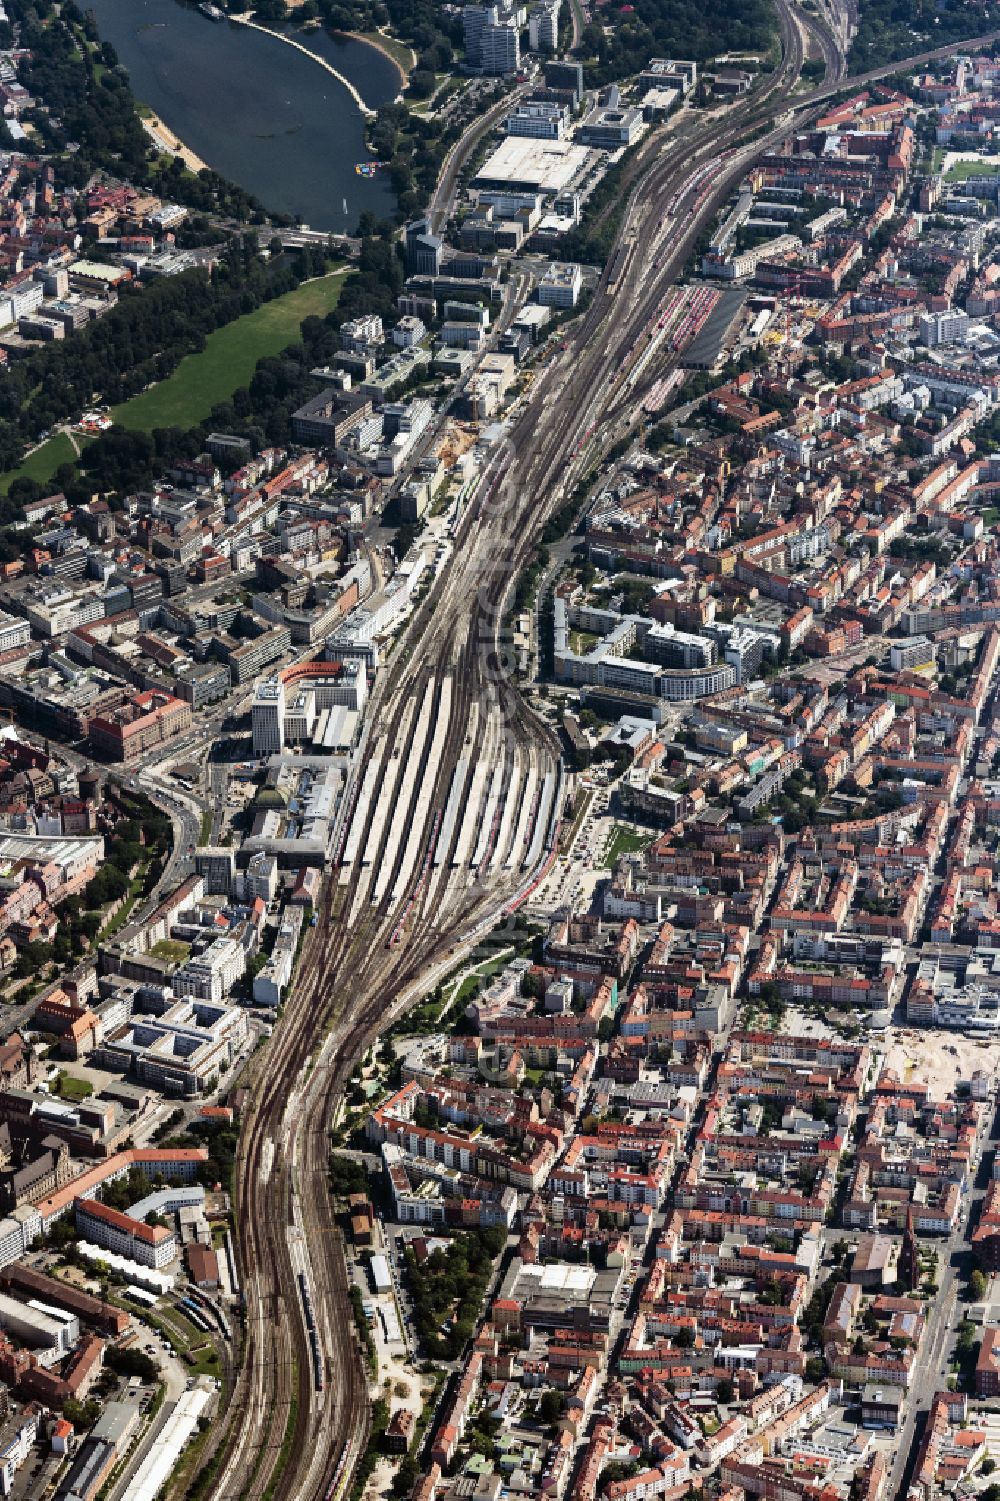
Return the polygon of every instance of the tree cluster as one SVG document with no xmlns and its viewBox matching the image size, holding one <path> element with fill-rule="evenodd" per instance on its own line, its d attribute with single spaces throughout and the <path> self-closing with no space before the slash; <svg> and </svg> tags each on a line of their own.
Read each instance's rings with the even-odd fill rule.
<svg viewBox="0 0 1000 1501">
<path fill-rule="evenodd" d="M 397 34 L 411 45 L 418 55 L 417 70 L 431 73 L 444 71 L 451 65 L 454 49 L 462 46 L 463 28 L 458 11 L 450 15 L 434 0 L 367 0 L 315 0 L 317 12 L 334 31 L 370 31 L 389 24 Z"/>
<path fill-rule="evenodd" d="M 119 1178 L 105 1183 L 102 1188 L 102 1201 L 111 1208 L 124 1212 L 133 1204 L 146 1197 L 153 1191 L 153 1184 L 141 1168 L 132 1167 L 125 1178 Z"/>
<path fill-rule="evenodd" d="M 151 1382 L 158 1378 L 159 1370 L 156 1362 L 148 1355 L 136 1347 L 122 1348 L 109 1344 L 105 1349 L 104 1364 L 122 1376 L 138 1376 L 142 1381 Z"/>
<path fill-rule="evenodd" d="M 408 218 L 418 215 L 434 189 L 449 139 L 440 121 L 410 112 L 404 104 L 392 103 L 380 108 L 368 134 L 369 145 L 378 158 L 389 165 L 390 180 L 397 197 L 400 213 Z M 433 89 L 434 75 L 419 70 L 414 76 L 416 90 L 426 97 Z"/>
<path fill-rule="evenodd" d="M 495 1257 L 502 1251 L 505 1238 L 502 1228 L 460 1234 L 450 1242 L 446 1250 L 437 1249 L 421 1264 L 409 1247 L 406 1252 L 406 1266 L 416 1325 L 424 1350 L 430 1359 L 456 1360 L 473 1334 Z"/>
<path fill-rule="evenodd" d="M 32 121 L 49 152 L 63 153 L 71 142 L 77 147 L 62 176 L 72 185 L 81 186 L 95 168 L 109 165 L 113 157 L 122 174 L 142 179 L 150 141 L 138 117 L 125 72 L 119 66 L 111 44 L 100 46 L 93 15 L 84 16 L 73 3 L 63 5 L 58 15 L 49 0 L 12 0 L 11 18 L 20 22 L 20 42 L 31 53 L 23 68 L 23 79 L 30 92 L 47 107 L 33 112 Z"/>
<path fill-rule="evenodd" d="M 682 56 L 700 61 L 728 52 L 767 53 L 777 34 L 776 12 L 770 0 L 709 0 L 704 5 L 691 0 L 616 0 L 583 29 L 581 52 L 587 57 L 596 58 L 593 81 L 603 83 L 640 71 L 652 57 Z"/>
<path fill-rule="evenodd" d="M 925 47 L 937 47 L 960 42 L 983 32 L 987 26 L 983 8 L 973 0 L 955 0 L 946 7 L 939 7 L 934 0 L 867 0 L 859 7 L 857 28 L 848 58 L 848 71 L 852 74 L 880 67 L 918 52 Z"/>
<path fill-rule="evenodd" d="M 369 1190 L 369 1180 L 365 1167 L 360 1161 L 336 1153 L 331 1155 L 330 1164 L 330 1180 L 331 1190 L 334 1195 L 342 1198 L 359 1193 L 367 1195 Z"/>
<path fill-rule="evenodd" d="M 124 897 L 128 891 L 131 877 L 130 873 L 143 855 L 143 847 L 128 841 L 109 842 L 106 859 L 85 889 L 84 898 L 89 910 L 99 909 Z"/>
</svg>

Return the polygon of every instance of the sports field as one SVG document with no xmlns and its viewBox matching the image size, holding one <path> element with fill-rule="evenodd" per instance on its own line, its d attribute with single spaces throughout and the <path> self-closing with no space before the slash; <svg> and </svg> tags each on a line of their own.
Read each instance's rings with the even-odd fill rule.
<svg viewBox="0 0 1000 1501">
<path fill-rule="evenodd" d="M 203 352 L 186 356 L 168 378 L 112 410 L 113 419 L 128 429 L 150 431 L 159 427 L 192 427 L 208 416 L 214 405 L 229 398 L 235 390 L 247 385 L 259 360 L 279 353 L 296 339 L 302 321 L 309 316 L 324 316 L 335 306 L 347 272 L 343 269 L 308 282 L 208 335 Z"/>
</svg>

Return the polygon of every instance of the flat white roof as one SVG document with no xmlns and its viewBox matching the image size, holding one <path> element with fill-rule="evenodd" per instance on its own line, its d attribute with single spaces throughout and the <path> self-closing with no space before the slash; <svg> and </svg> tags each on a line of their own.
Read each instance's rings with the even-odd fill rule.
<svg viewBox="0 0 1000 1501">
<path fill-rule="evenodd" d="M 557 194 L 565 190 L 586 165 L 592 154 L 589 148 L 570 141 L 552 141 L 513 136 L 506 138 L 487 159 L 477 175 L 476 183 L 498 183 L 514 187 L 528 185 L 527 189 L 547 194 Z"/>
<path fill-rule="evenodd" d="M 130 1501 L 154 1501 L 172 1475 L 181 1454 L 197 1428 L 199 1418 L 210 1402 L 210 1393 L 203 1388 L 197 1387 L 180 1395 L 174 1407 L 168 1410 L 166 1419 L 134 1476 L 128 1490 Z"/>
<path fill-rule="evenodd" d="M 537 1281 L 541 1292 L 572 1292 L 584 1295 L 589 1292 L 596 1278 L 596 1270 L 585 1264 L 556 1263 L 552 1265 L 540 1266 L 536 1264 L 526 1264 L 521 1269 L 519 1277 L 528 1280 Z"/>
</svg>

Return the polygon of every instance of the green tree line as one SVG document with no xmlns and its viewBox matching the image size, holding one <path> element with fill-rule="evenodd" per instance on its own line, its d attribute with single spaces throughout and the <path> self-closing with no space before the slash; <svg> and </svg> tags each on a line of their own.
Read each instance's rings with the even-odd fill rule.
<svg viewBox="0 0 1000 1501">
<path fill-rule="evenodd" d="M 35 440 L 40 432 L 75 415 L 98 400 L 113 406 L 169 375 L 185 355 L 203 349 L 206 335 L 298 285 L 304 271 L 315 274 L 317 255 L 307 250 L 308 266 L 300 255 L 275 271 L 263 264 L 252 236 L 230 242 L 212 273 L 198 267 L 139 289 L 123 289 L 117 305 L 101 319 L 79 330 L 71 339 L 44 344 L 10 366 L 0 387 L 0 468 L 15 467 L 26 444 Z M 140 482 L 149 467 L 118 478 Z M 26 495 L 14 485 L 10 499 L 23 503 Z M 0 508 L 0 520 L 13 520 L 13 511 Z M 111 436 L 102 449 L 116 449 L 117 439 Z M 320 256 L 320 269 L 325 269 L 326 259 Z"/>
</svg>

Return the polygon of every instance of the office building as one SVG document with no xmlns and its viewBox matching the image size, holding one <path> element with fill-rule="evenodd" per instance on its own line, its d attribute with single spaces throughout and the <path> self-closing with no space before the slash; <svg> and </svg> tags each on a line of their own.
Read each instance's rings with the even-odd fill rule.
<svg viewBox="0 0 1000 1501">
<path fill-rule="evenodd" d="M 53 578 L 34 580 L 20 597 L 18 603 L 32 629 L 39 637 L 50 638 L 104 617 L 105 613 L 105 601 L 92 584 L 77 588 Z"/>
<path fill-rule="evenodd" d="M 140 992 L 141 1002 L 133 1005 L 129 1021 L 111 1030 L 93 1056 L 94 1065 L 118 1072 L 131 1072 L 136 1079 L 176 1098 L 200 1095 L 207 1083 L 227 1070 L 246 1039 L 246 1015 L 240 1007 L 193 999 L 178 1000 L 167 992 L 150 988 Z"/>
<path fill-rule="evenodd" d="M 95 754 L 104 759 L 130 765 L 142 758 L 146 753 L 179 737 L 191 728 L 192 710 L 190 703 L 164 692 L 151 690 L 134 695 L 117 708 L 94 717 L 90 722 L 90 740 Z"/>
<path fill-rule="evenodd" d="M 362 396 L 345 395 L 333 388 L 327 388 L 311 399 L 293 413 L 291 419 L 292 433 L 295 441 L 304 445 L 336 446 L 371 413 L 371 403 Z"/>
<path fill-rule="evenodd" d="M 407 225 L 405 230 L 406 260 L 407 269 L 411 274 L 435 276 L 440 275 L 443 253 L 443 240 L 433 233 L 430 219 L 420 219 Z"/>
<path fill-rule="evenodd" d="M 538 139 L 558 140 L 564 137 L 568 123 L 566 107 L 558 102 L 538 100 L 527 100 L 518 104 L 514 111 L 508 116 L 505 125 L 507 135 L 531 137 Z"/>
<path fill-rule="evenodd" d="M 230 894 L 235 888 L 235 851 L 234 847 L 218 846 L 204 846 L 196 850 L 194 860 L 196 873 L 203 879 L 206 894 Z"/>
<path fill-rule="evenodd" d="M 614 151 L 621 147 L 630 145 L 638 138 L 643 126 L 642 110 L 633 106 L 597 106 L 586 115 L 577 132 L 577 138 L 582 144 L 602 149 Z"/>
<path fill-rule="evenodd" d="M 253 755 L 262 758 L 281 753 L 284 748 L 284 686 L 279 675 L 259 681 L 256 685 L 252 707 Z"/>
<path fill-rule="evenodd" d="M 287 654 L 291 647 L 291 635 L 288 627 L 283 623 L 246 640 L 234 641 L 230 638 L 220 644 L 223 657 L 229 669 L 231 683 L 237 685 L 254 680 L 271 663 Z"/>
<path fill-rule="evenodd" d="M 705 636 L 681 631 L 670 625 L 653 624 L 645 633 L 643 640 L 643 652 L 646 659 L 666 667 L 708 667 L 715 662 L 717 655 L 715 644 Z"/>
<path fill-rule="evenodd" d="M 695 61 L 687 60 L 652 59 L 645 70 L 640 73 L 638 79 L 638 91 L 641 96 L 652 90 L 676 89 L 685 95 L 692 90 L 697 82 L 697 65 Z"/>
<path fill-rule="evenodd" d="M 574 104 L 578 104 L 583 98 L 583 67 L 582 63 L 565 59 L 556 60 L 545 61 L 543 74 L 546 87 L 553 92 L 571 94 Z"/>
<path fill-rule="evenodd" d="M 544 306 L 560 308 L 572 308 L 576 305 L 582 285 L 582 271 L 578 264 L 553 262 L 548 267 L 538 286 L 538 301 Z"/>
</svg>

